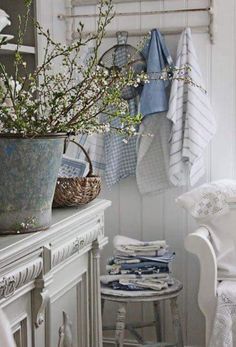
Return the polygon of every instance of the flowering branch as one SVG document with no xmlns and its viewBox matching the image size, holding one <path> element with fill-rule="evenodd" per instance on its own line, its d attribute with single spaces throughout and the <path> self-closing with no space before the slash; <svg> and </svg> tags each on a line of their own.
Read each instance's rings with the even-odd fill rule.
<svg viewBox="0 0 236 347">
<path fill-rule="evenodd" d="M 83 24 L 79 23 L 77 31 L 78 40 L 67 46 L 53 40 L 49 31 L 44 31 L 38 22 L 33 21 L 38 34 L 46 40 L 42 63 L 31 73 L 27 74 L 27 65 L 19 49 L 22 44 L 29 19 L 31 0 L 24 0 L 26 5 L 26 14 L 23 18 L 19 17 L 19 33 L 14 62 L 15 71 L 13 77 L 8 75 L 4 66 L 0 62 L 0 133 L 14 133 L 29 137 L 51 133 L 80 133 L 84 132 L 88 133 L 110 131 L 117 131 L 121 134 L 131 135 L 136 133 L 135 125 L 141 122 L 141 115 L 130 116 L 127 102 L 122 99 L 122 92 L 126 86 L 138 87 L 142 83 L 150 82 L 144 72 L 137 76 L 132 69 L 132 64 L 127 63 L 123 69 L 108 69 L 99 65 L 98 53 L 107 28 L 114 16 L 112 0 L 101 0 L 97 25 L 97 32 L 83 39 Z M 179 74 L 174 71 L 167 70 L 153 78 L 164 79 L 178 78 L 188 83 L 195 84 L 186 74 L 186 67 L 184 67 L 184 74 Z M 80 61 L 82 51 L 86 46 L 93 44 L 92 52 L 85 63 Z M 120 128 L 113 127 L 113 120 L 119 117 L 121 126 Z M 101 121 L 100 114 L 106 114 L 105 120 Z M 54 65 L 61 66 L 55 72 Z M 18 72 L 23 71 L 23 76 Z"/>
</svg>

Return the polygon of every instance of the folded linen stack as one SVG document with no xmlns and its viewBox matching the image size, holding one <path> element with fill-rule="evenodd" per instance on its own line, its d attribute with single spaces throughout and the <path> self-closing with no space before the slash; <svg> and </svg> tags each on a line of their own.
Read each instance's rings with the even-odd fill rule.
<svg viewBox="0 0 236 347">
<path fill-rule="evenodd" d="M 166 241 L 156 241 L 144 242 L 121 236 L 116 236 L 113 241 L 114 245 L 114 256 L 108 260 L 107 269 L 109 275 L 101 277 L 101 283 L 114 289 L 125 290 L 142 290 L 146 289 L 159 290 L 166 289 L 173 282 L 169 275 L 169 265 L 174 257 L 174 253 L 169 250 Z"/>
</svg>

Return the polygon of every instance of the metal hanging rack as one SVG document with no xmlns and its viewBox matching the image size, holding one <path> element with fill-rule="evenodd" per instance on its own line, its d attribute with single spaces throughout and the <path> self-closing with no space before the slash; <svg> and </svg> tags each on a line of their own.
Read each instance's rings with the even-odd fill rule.
<svg viewBox="0 0 236 347">
<path fill-rule="evenodd" d="M 202 13 L 206 12 L 209 16 L 209 21 L 208 25 L 194 26 L 189 25 L 193 31 L 199 33 L 208 33 L 210 38 L 210 42 L 214 44 L 215 32 L 215 11 L 214 0 L 210 0 L 209 7 L 193 8 L 171 9 L 163 10 L 135 12 L 116 12 L 115 15 L 117 17 L 140 16 L 151 15 L 174 14 L 191 13 Z M 78 37 L 77 33 L 71 29 L 71 21 L 75 19 L 96 18 L 98 17 L 98 14 L 73 14 L 73 7 L 78 6 L 85 5 L 85 1 L 86 0 L 67 0 L 66 14 L 61 14 L 57 17 L 62 20 L 66 20 L 67 26 L 67 36 L 68 40 L 76 40 Z M 164 35 L 169 35 L 178 34 L 182 32 L 184 28 L 182 27 L 176 27 L 174 28 L 160 28 L 160 29 Z M 147 33 L 147 29 L 145 30 L 129 30 L 129 36 L 145 36 Z M 106 37 L 116 37 L 116 31 L 106 31 Z M 90 0 L 86 5 L 94 5 L 98 3 L 94 0 Z M 112 0 L 116 3 L 124 3 L 124 0 Z M 84 32 L 83 35 L 88 36 L 92 32 Z M 132 0 L 127 0 L 130 2 L 136 2 L 138 1 Z"/>
</svg>

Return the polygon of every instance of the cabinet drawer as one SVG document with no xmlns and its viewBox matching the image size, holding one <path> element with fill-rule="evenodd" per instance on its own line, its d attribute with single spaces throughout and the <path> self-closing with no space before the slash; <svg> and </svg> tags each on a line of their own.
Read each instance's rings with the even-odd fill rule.
<svg viewBox="0 0 236 347">
<path fill-rule="evenodd" d="M 75 254 L 81 254 L 87 252 L 92 246 L 92 242 L 102 237 L 103 237 L 104 231 L 103 224 L 99 218 L 99 221 L 96 219 L 85 225 L 87 227 L 82 230 L 79 229 L 74 231 L 72 235 L 62 240 L 58 246 L 58 240 L 55 245 L 55 243 L 50 243 L 51 259 L 51 268 L 56 266 Z"/>
</svg>

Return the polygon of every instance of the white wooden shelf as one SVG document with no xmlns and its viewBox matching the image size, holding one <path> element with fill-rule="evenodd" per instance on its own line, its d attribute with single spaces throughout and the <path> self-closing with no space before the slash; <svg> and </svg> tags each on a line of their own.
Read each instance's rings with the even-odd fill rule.
<svg viewBox="0 0 236 347">
<path fill-rule="evenodd" d="M 16 44 L 7 43 L 9 44 L 2 45 L 0 49 L 0 54 L 11 54 L 15 52 L 17 47 Z M 36 52 L 36 51 L 35 47 L 29 46 L 20 46 L 20 50 L 19 48 L 20 53 L 31 54 L 35 54 Z"/>
</svg>

